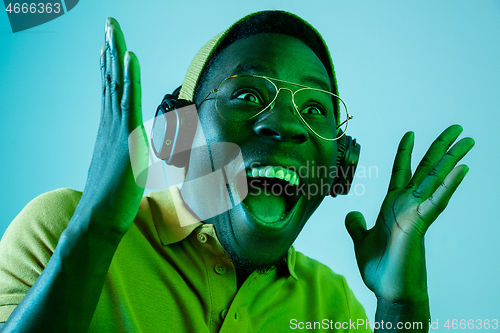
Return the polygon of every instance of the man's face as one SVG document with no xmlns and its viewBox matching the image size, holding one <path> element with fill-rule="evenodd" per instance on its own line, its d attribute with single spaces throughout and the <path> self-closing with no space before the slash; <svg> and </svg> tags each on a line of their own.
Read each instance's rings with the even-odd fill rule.
<svg viewBox="0 0 500 333">
<path fill-rule="evenodd" d="M 214 224 L 219 239 L 237 267 L 242 266 L 249 270 L 269 268 L 283 258 L 305 224 L 326 195 L 328 186 L 333 182 L 332 172 L 335 168 L 337 149 L 336 141 L 325 141 L 314 135 L 295 114 L 290 92 L 284 89 L 278 95 L 275 105 L 252 119 L 237 123 L 224 120 L 217 111 L 214 99 L 208 99 L 199 106 L 199 116 L 207 142 L 230 142 L 240 146 L 246 170 L 250 174 L 253 168 L 280 166 L 294 170 L 300 177 L 298 187 L 280 179 L 262 177 L 248 178 L 248 194 L 242 203 L 227 212 L 205 221 Z M 222 52 L 211 69 L 199 95 L 205 97 L 227 77 L 238 74 L 260 75 L 321 89 L 331 89 L 329 77 L 323 64 L 311 49 L 299 40 L 285 35 L 269 34 L 250 37 L 234 43 Z M 186 180 L 197 178 L 206 173 L 206 163 L 192 154 Z M 247 90 L 234 98 L 255 98 Z M 295 91 L 299 87 L 285 84 L 277 85 Z M 195 136 L 195 145 L 201 140 L 200 136 Z M 321 167 L 328 172 L 316 172 Z"/>
</svg>

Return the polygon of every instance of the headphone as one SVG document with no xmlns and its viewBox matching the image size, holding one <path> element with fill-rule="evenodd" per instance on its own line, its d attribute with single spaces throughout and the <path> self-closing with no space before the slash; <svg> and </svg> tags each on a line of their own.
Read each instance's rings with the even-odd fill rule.
<svg viewBox="0 0 500 333">
<path fill-rule="evenodd" d="M 183 167 L 187 165 L 189 161 L 189 157 L 197 125 L 196 105 L 188 100 L 178 98 L 182 86 L 180 86 L 171 94 L 166 94 L 156 111 L 155 118 L 152 129 L 151 140 L 151 144 L 154 152 L 157 157 L 165 161 L 168 165 L 172 165 L 178 167 Z M 340 195 L 347 195 L 350 189 L 351 185 L 359 159 L 360 151 L 360 145 L 351 136 L 343 135 L 337 141 L 337 172 L 329 193 L 333 197 Z M 180 108 L 183 108 L 182 112 L 178 112 Z M 339 134 L 343 134 L 341 130 Z"/>
<path fill-rule="evenodd" d="M 179 99 L 179 95 L 182 85 L 171 94 L 166 94 L 156 111 L 155 118 L 152 129 L 151 140 L 154 153 L 160 159 L 164 160 L 168 165 L 172 165 L 178 167 L 185 167 L 188 163 L 192 144 L 197 125 L 196 106 L 191 102 L 183 99 Z M 182 112 L 178 111 L 183 108 Z"/>
</svg>

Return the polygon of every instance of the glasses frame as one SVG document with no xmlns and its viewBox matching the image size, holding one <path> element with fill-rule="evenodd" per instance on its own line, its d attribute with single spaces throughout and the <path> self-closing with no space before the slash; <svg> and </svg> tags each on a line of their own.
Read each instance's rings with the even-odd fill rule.
<svg viewBox="0 0 500 333">
<path fill-rule="evenodd" d="M 311 87 L 287 81 L 282 80 L 259 75 L 240 74 L 230 76 L 223 80 L 216 89 L 211 90 L 207 95 L 200 103 L 200 105 L 207 100 L 212 93 L 216 93 L 215 102 L 216 109 L 220 117 L 225 120 L 230 122 L 237 123 L 250 120 L 256 117 L 268 109 L 272 110 L 273 109 L 277 98 L 281 90 L 287 90 L 291 93 L 292 103 L 298 117 L 306 126 L 306 127 L 318 137 L 327 141 L 335 141 L 344 136 L 347 129 L 349 120 L 353 118 L 353 115 L 349 113 L 345 102 L 337 95 L 328 91 Z M 229 120 L 223 117 L 222 113 L 218 110 L 217 101 L 218 93 L 223 83 L 227 80 L 236 77 L 250 77 L 263 78 L 272 84 L 276 90 L 276 93 L 272 101 L 264 108 L 251 117 L 240 121 Z M 337 131 L 345 122 L 346 126 L 345 129 L 339 137 L 338 134 L 338 130 L 335 138 L 331 139 L 326 138 L 317 133 L 305 120 L 301 115 L 294 99 L 296 93 L 304 90 L 310 90 L 322 92 L 329 94 L 338 99 L 344 105 L 346 112 L 346 120 L 336 127 Z M 294 91 L 288 88 L 279 88 L 273 81 L 284 83 L 302 88 Z"/>
</svg>

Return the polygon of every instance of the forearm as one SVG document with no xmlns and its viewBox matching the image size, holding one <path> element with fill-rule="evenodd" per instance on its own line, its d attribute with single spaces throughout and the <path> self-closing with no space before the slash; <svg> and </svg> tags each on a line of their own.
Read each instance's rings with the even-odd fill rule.
<svg viewBox="0 0 500 333">
<path fill-rule="evenodd" d="M 117 235 L 107 234 L 98 227 L 93 227 L 99 225 L 89 209 L 84 209 L 80 205 L 69 224 L 68 228 L 62 233 L 57 246 L 50 260 L 42 273 L 21 302 L 12 313 L 1 332 L 15 331 L 20 332 L 46 331 L 53 332 L 86 332 L 89 326 L 101 293 L 109 266 L 121 238 Z"/>
<path fill-rule="evenodd" d="M 376 324 L 374 327 L 376 333 L 389 332 L 428 332 L 430 316 L 429 304 L 428 299 L 417 303 L 395 303 L 387 301 L 381 298 L 378 298 L 377 303 L 377 307 L 375 319 Z"/>
</svg>

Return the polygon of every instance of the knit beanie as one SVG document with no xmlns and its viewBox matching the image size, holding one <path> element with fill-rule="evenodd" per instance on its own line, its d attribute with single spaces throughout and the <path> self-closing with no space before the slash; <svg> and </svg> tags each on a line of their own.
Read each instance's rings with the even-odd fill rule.
<svg viewBox="0 0 500 333">
<path fill-rule="evenodd" d="M 270 10 L 252 13 L 239 20 L 224 31 L 214 37 L 201 48 L 192 61 L 189 67 L 180 91 L 179 98 L 194 102 L 196 88 L 211 58 L 215 56 L 231 44 L 239 40 L 259 34 L 274 33 L 288 35 L 297 38 L 309 46 L 318 57 L 326 68 L 332 84 L 332 93 L 339 95 L 336 81 L 334 69 L 329 50 L 319 32 L 306 21 L 294 14 L 285 11 Z"/>
</svg>

